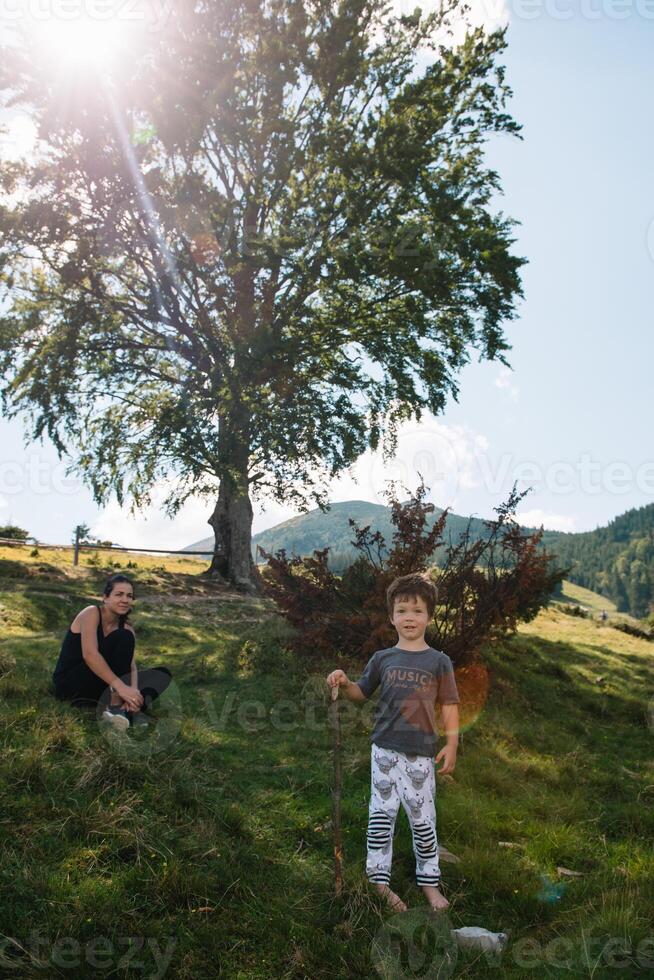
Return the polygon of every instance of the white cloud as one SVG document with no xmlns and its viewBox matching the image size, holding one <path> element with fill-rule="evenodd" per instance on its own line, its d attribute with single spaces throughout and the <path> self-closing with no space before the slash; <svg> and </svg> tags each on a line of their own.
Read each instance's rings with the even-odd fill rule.
<svg viewBox="0 0 654 980">
<path fill-rule="evenodd" d="M 407 422 L 398 429 L 398 442 L 394 458 L 385 462 L 381 451 L 364 453 L 356 463 L 332 485 L 331 500 L 363 499 L 386 504 L 385 492 L 391 479 L 395 481 L 400 499 L 404 496 L 403 485 L 411 492 L 416 489 L 422 476 L 429 491 L 428 498 L 439 507 L 452 506 L 459 490 L 473 488 L 482 484 L 477 463 L 477 455 L 486 451 L 489 445 L 485 437 L 462 425 L 447 425 L 426 412 L 421 422 Z"/>
<path fill-rule="evenodd" d="M 110 540 L 122 546 L 129 547 L 167 549 L 181 549 L 196 540 L 210 535 L 211 529 L 206 523 L 212 509 L 208 502 L 194 498 L 189 501 L 172 520 L 166 516 L 162 508 L 162 504 L 166 488 L 164 484 L 153 489 L 153 504 L 131 516 L 127 508 L 122 509 L 115 500 L 111 501 L 91 528 L 92 535 L 104 540 Z"/>
<path fill-rule="evenodd" d="M 469 10 L 464 13 L 460 11 L 451 18 L 451 37 L 444 31 L 435 39 L 440 43 L 447 46 L 455 46 L 461 44 L 470 28 L 483 27 L 487 34 L 506 25 L 510 18 L 510 12 L 508 0 L 472 0 Z M 426 15 L 442 8 L 442 0 L 393 0 L 392 9 L 396 15 L 411 15 L 418 6 Z"/>
<path fill-rule="evenodd" d="M 573 532 L 576 530 L 574 518 L 566 515 L 555 514 L 549 513 L 540 509 L 532 509 L 532 510 L 521 512 L 516 512 L 516 519 L 522 526 L 539 528 L 542 524 L 546 530 L 555 530 L 569 532 Z"/>
<path fill-rule="evenodd" d="M 191 497 L 172 520 L 165 516 L 161 503 L 165 495 L 165 484 L 153 489 L 154 504 L 131 516 L 127 508 L 121 509 L 115 500 L 108 505 L 91 528 L 92 535 L 103 540 L 110 540 L 125 547 L 152 548 L 180 550 L 190 544 L 212 536 L 213 530 L 207 522 L 214 505 L 212 501 Z M 296 515 L 298 511 L 292 507 L 280 505 L 273 501 L 253 501 L 254 510 L 252 533 L 271 527 Z"/>
<path fill-rule="evenodd" d="M 25 111 L 13 108 L 9 109 L 0 109 L 0 160 L 9 161 L 15 161 L 31 153 L 34 149 L 37 132 L 36 125 Z"/>
<path fill-rule="evenodd" d="M 9 504 L 7 500 L 4 496 L 0 495 L 0 509 L 4 509 L 9 507 Z"/>
<path fill-rule="evenodd" d="M 495 386 L 505 391 L 510 401 L 517 402 L 520 392 L 520 388 L 511 381 L 513 372 L 506 368 L 502 368 L 495 380 Z"/>
<path fill-rule="evenodd" d="M 472 0 L 472 8 L 468 17 L 470 25 L 474 27 L 481 26 L 489 33 L 507 25 L 510 19 L 510 9 L 508 0 Z"/>
<path fill-rule="evenodd" d="M 297 509 L 271 501 L 253 501 L 253 522 L 252 531 L 253 535 L 261 531 L 277 525 L 297 515 Z"/>
</svg>

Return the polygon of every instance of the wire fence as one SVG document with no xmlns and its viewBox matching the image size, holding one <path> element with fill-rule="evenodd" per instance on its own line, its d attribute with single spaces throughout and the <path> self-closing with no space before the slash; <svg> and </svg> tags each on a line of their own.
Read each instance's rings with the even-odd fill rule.
<svg viewBox="0 0 654 980">
<path fill-rule="evenodd" d="M 79 553 L 83 551 L 96 551 L 101 550 L 122 553 L 165 554 L 174 554 L 188 556 L 198 556 L 210 558 L 221 553 L 213 550 L 205 551 L 200 551 L 180 549 L 164 549 L 131 547 L 112 544 L 108 544 L 87 542 L 78 538 L 72 544 L 53 544 L 41 542 L 31 536 L 23 539 L 11 538 L 0 538 L 0 544 L 4 545 L 25 547 L 30 546 L 40 549 L 69 550 L 73 551 L 73 564 L 78 565 Z"/>
</svg>

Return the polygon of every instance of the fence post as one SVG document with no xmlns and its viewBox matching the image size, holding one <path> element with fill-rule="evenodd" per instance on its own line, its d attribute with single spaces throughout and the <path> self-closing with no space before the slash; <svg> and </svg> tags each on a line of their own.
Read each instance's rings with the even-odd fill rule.
<svg viewBox="0 0 654 980">
<path fill-rule="evenodd" d="M 75 529 L 74 557 L 74 566 L 77 566 L 79 562 L 79 555 L 80 533 L 80 527 L 78 524 Z"/>
</svg>

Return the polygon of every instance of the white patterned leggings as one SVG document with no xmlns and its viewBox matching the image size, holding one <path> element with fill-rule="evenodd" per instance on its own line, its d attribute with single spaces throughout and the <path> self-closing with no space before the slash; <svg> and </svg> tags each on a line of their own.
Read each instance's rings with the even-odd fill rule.
<svg viewBox="0 0 654 980">
<path fill-rule="evenodd" d="M 432 757 L 408 755 L 400 751 L 377 747 L 373 742 L 371 749 L 371 792 L 367 838 L 366 874 L 369 880 L 376 883 L 389 884 L 390 879 L 395 821 L 401 802 L 406 812 L 412 831 L 414 853 L 416 858 L 416 878 L 418 885 L 438 885 L 440 881 L 435 806 L 435 761 Z"/>
</svg>

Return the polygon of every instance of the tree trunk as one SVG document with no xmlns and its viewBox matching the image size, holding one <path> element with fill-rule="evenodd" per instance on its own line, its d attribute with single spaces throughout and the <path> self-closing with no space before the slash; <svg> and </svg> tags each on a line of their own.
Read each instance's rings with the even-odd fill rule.
<svg viewBox="0 0 654 980">
<path fill-rule="evenodd" d="M 208 522 L 213 527 L 215 539 L 214 553 L 210 567 L 205 574 L 212 577 L 220 577 L 236 587 L 251 592 L 261 592 L 261 578 L 251 554 L 251 532 L 253 513 L 251 503 L 247 491 L 239 492 L 230 477 L 223 477 L 220 482 L 219 495 L 212 515 Z"/>
<path fill-rule="evenodd" d="M 204 574 L 210 577 L 219 577 L 234 586 L 245 591 L 258 593 L 262 591 L 261 577 L 251 554 L 251 535 L 253 512 L 248 490 L 248 474 L 249 452 L 247 428 L 242 419 L 238 424 L 235 419 L 222 416 L 220 420 L 219 441 L 222 459 L 226 465 L 220 476 L 219 494 L 213 513 L 207 522 L 213 527 L 215 540 L 213 558 L 210 566 Z"/>
<path fill-rule="evenodd" d="M 240 355 L 248 346 L 256 331 L 254 275 L 254 267 L 243 261 L 234 272 L 234 287 L 236 298 L 234 322 L 230 325 L 236 342 L 233 370 L 235 382 L 230 385 L 230 399 L 218 416 L 219 495 L 214 512 L 208 522 L 214 528 L 215 542 L 213 559 L 207 574 L 220 576 L 236 587 L 251 592 L 262 592 L 262 582 L 251 554 L 251 533 L 253 512 L 249 496 L 250 432 L 250 418 L 248 409 L 239 398 L 239 378 L 245 369 L 240 362 Z M 257 227 L 257 202 L 254 196 L 248 200 L 244 217 L 244 231 Z"/>
</svg>

